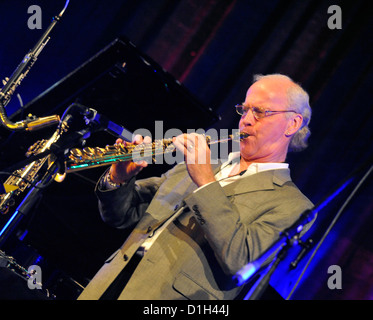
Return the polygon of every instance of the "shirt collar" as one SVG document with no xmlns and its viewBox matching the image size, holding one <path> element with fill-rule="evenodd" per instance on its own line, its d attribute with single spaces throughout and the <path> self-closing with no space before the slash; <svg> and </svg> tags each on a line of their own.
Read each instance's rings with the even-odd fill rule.
<svg viewBox="0 0 373 320">
<path fill-rule="evenodd" d="M 251 164 L 250 164 L 246 172 L 241 176 L 246 176 L 252 174 L 268 170 L 281 169 L 285 169 L 289 167 L 289 163 L 253 163 Z M 237 152 L 233 152 L 228 155 L 228 160 L 222 164 L 220 172 L 222 177 L 223 176 L 228 176 L 231 171 L 238 165 L 239 165 L 240 153 L 238 150 Z"/>
</svg>

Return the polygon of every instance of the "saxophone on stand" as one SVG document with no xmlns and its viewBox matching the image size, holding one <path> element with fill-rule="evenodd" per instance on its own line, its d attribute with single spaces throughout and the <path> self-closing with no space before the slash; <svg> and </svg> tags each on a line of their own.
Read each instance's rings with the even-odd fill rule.
<svg viewBox="0 0 373 320">
<path fill-rule="evenodd" d="M 27 189 L 32 186 L 35 186 L 40 179 L 45 169 L 47 170 L 56 159 L 55 155 L 51 154 L 47 156 L 33 161 L 22 168 L 15 170 L 7 179 L 3 184 L 5 190 L 5 194 L 0 194 L 0 213 L 4 214 L 8 212 L 10 207 L 14 206 L 18 197 Z M 44 139 L 36 142 L 29 148 L 26 154 L 27 157 L 34 156 L 48 150 L 52 144 L 56 142 L 61 135 L 58 129 L 49 140 Z"/>
<path fill-rule="evenodd" d="M 38 118 L 34 117 L 14 123 L 9 120 L 6 113 L 5 108 L 11 99 L 15 91 L 22 81 L 26 76 L 34 64 L 42 50 L 43 50 L 50 38 L 49 34 L 60 19 L 68 6 L 69 0 L 67 0 L 63 9 L 59 14 L 53 18 L 51 23 L 34 47 L 27 53 L 9 79 L 7 77 L 5 81 L 2 82 L 6 85 L 0 90 L 0 124 L 9 130 L 14 131 L 22 131 L 20 130 L 31 131 L 38 130 L 47 126 L 57 124 L 60 120 L 58 115 L 54 115 L 45 117 Z"/>
<path fill-rule="evenodd" d="M 0 125 L 11 131 L 33 131 L 56 124 L 60 122 L 60 117 L 55 115 L 37 118 L 31 115 L 25 120 L 14 123 L 8 119 L 5 108 L 11 99 L 14 93 L 34 64 L 41 52 L 49 41 L 51 32 L 64 13 L 70 1 L 67 0 L 64 7 L 60 13 L 52 19 L 52 22 L 34 47 L 27 53 L 11 76 L 3 81 L 4 86 L 0 90 Z M 10 173 L 10 175 L 4 184 L 5 193 L 0 195 L 0 213 L 6 213 L 10 205 L 14 204 L 14 199 L 31 185 L 34 185 L 37 180 L 41 168 L 51 160 L 51 155 L 47 157 L 34 161 L 23 168 Z M 30 147 L 27 156 L 43 152 L 49 148 L 59 137 L 59 133 L 56 132 L 49 140 L 43 140 Z"/>
</svg>

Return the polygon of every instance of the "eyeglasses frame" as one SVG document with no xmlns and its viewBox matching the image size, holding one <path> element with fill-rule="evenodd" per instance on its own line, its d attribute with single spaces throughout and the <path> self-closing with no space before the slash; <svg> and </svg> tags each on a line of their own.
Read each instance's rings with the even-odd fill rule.
<svg viewBox="0 0 373 320">
<path fill-rule="evenodd" d="M 267 110 L 260 107 L 256 107 L 246 106 L 242 104 L 236 104 L 235 107 L 237 113 L 242 116 L 249 110 L 251 110 L 255 119 L 258 121 L 260 119 L 262 119 L 266 117 L 281 113 L 285 113 L 290 112 L 298 113 L 297 111 L 293 110 Z M 264 112 L 264 116 L 260 117 L 259 118 L 254 108 L 257 109 L 261 109 L 262 111 L 260 112 Z M 245 112 L 241 113 L 238 110 L 238 108 L 246 109 Z"/>
</svg>

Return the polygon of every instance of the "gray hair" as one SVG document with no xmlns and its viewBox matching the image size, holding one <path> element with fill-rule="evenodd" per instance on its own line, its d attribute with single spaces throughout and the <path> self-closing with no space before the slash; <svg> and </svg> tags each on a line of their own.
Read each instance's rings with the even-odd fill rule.
<svg viewBox="0 0 373 320">
<path fill-rule="evenodd" d="M 295 86 L 290 86 L 287 92 L 287 96 L 288 104 L 285 108 L 293 110 L 302 115 L 303 119 L 302 124 L 300 128 L 293 136 L 290 142 L 289 146 L 289 150 L 294 152 L 303 150 L 307 148 L 308 144 L 308 139 L 311 133 L 308 125 L 309 125 L 311 119 L 312 111 L 309 102 L 309 95 L 305 92 L 301 86 L 293 81 L 290 77 L 280 74 L 271 74 L 267 75 L 254 75 L 254 82 L 264 78 L 273 78 L 284 79 L 292 82 Z"/>
</svg>

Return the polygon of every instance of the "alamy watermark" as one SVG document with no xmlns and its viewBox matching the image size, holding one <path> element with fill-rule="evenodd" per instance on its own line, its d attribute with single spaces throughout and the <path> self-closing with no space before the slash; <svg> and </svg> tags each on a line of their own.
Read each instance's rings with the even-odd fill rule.
<svg viewBox="0 0 373 320">
<path fill-rule="evenodd" d="M 204 164 L 209 161 L 212 164 L 216 164 L 220 160 L 227 160 L 230 152 L 236 152 L 240 151 L 239 129 L 232 129 L 230 133 L 228 129 L 222 129 L 218 130 L 211 128 L 206 131 L 203 129 L 189 129 L 185 132 L 175 128 L 170 129 L 164 132 L 163 121 L 155 121 L 155 134 L 153 139 L 151 132 L 147 129 L 141 128 L 134 131 L 132 137 L 132 141 L 137 134 L 143 137 L 149 137 L 155 143 L 151 144 L 146 143 L 137 145 L 132 152 L 132 160 L 136 162 L 143 161 L 150 163 L 153 161 L 157 164 L 161 164 L 166 163 L 171 165 L 185 161 L 183 153 L 177 149 L 175 147 L 171 142 L 166 147 L 161 141 L 169 140 L 185 133 L 190 134 L 194 133 L 203 136 L 209 145 L 210 153 L 210 159 L 206 159 L 206 154 L 198 153 L 198 164 Z M 193 142 L 188 140 L 187 148 L 193 148 L 197 141 Z M 187 159 L 189 164 L 194 162 L 196 158 L 191 157 Z M 229 140 L 231 144 L 227 143 Z M 195 135 L 194 138 L 198 139 Z"/>
<path fill-rule="evenodd" d="M 28 18 L 27 23 L 27 25 L 29 29 L 33 30 L 34 29 L 42 29 L 42 11 L 40 6 L 36 5 L 32 5 L 28 7 L 27 13 L 32 15 Z"/>
<path fill-rule="evenodd" d="M 328 28 L 332 30 L 337 29 L 342 29 L 342 10 L 340 6 L 336 5 L 332 5 L 328 7 L 327 13 L 331 15 L 330 16 L 328 19 L 327 24 Z"/>
<path fill-rule="evenodd" d="M 340 266 L 336 265 L 330 265 L 327 270 L 328 274 L 332 274 L 331 275 L 328 279 L 327 284 L 328 288 L 332 290 L 338 289 L 342 289 L 342 270 Z"/>
<path fill-rule="evenodd" d="M 333 30 L 334 29 L 342 29 L 342 10 L 340 6 L 336 5 L 331 5 L 330 7 L 329 5 L 327 12 L 330 16 L 328 19 L 327 24 L 329 29 Z M 27 24 L 28 28 L 32 30 L 35 29 L 42 29 L 42 10 L 40 6 L 36 5 L 30 5 L 28 8 L 27 13 L 31 15 L 28 19 Z"/>
<path fill-rule="evenodd" d="M 27 284 L 29 289 L 33 290 L 34 289 L 42 289 L 42 271 L 39 265 L 30 265 L 27 271 L 28 277 Z"/>
</svg>

